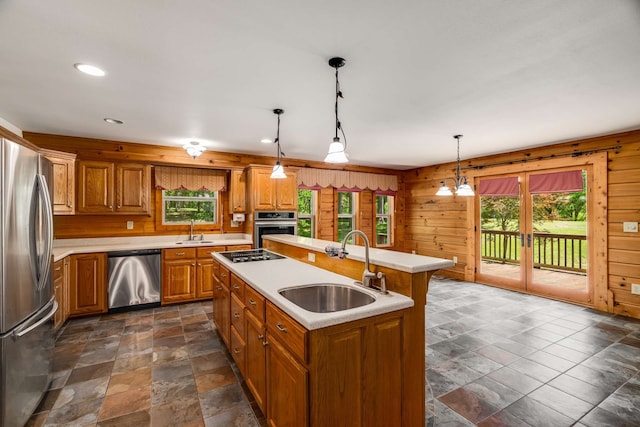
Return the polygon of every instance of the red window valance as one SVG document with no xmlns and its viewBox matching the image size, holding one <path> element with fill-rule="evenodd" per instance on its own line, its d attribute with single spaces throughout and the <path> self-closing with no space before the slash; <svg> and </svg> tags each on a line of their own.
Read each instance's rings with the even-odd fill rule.
<svg viewBox="0 0 640 427">
<path fill-rule="evenodd" d="M 482 196 L 519 196 L 519 184 L 518 177 L 514 176 L 513 177 L 509 177 L 486 179 L 481 179 L 479 186 L 479 194 Z"/>
<path fill-rule="evenodd" d="M 529 192 L 532 194 L 541 194 L 565 192 L 579 192 L 583 191 L 583 179 L 581 170 L 573 170 L 569 171 L 546 173 L 530 175 L 529 182 Z"/>
</svg>

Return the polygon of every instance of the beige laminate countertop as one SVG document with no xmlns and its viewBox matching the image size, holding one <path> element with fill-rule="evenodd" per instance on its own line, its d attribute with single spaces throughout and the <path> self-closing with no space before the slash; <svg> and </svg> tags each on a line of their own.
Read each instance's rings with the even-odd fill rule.
<svg viewBox="0 0 640 427">
<path fill-rule="evenodd" d="M 454 263 L 450 260 L 401 252 L 387 250 L 376 248 L 371 248 L 369 256 L 371 263 L 376 265 L 390 268 L 409 273 L 415 273 L 438 270 L 453 267 Z M 306 249 L 324 252 L 326 245 L 338 246 L 342 245 L 337 242 L 290 235 L 267 235 L 262 238 Z M 365 262 L 365 246 L 349 245 L 345 245 L 348 254 L 345 258 Z"/>
<path fill-rule="evenodd" d="M 402 309 L 411 307 L 415 304 L 412 299 L 403 295 L 393 292 L 385 295 L 354 284 L 353 279 L 288 258 L 256 262 L 234 263 L 218 253 L 212 253 L 213 257 L 251 286 L 268 300 L 277 306 L 307 329 L 312 330 L 361 319 Z M 375 301 L 370 304 L 352 309 L 328 313 L 317 313 L 305 310 L 280 295 L 279 290 L 290 287 L 313 284 L 315 283 L 333 283 L 355 288 L 374 297 Z"/>
<path fill-rule="evenodd" d="M 186 241 L 186 235 L 173 235 L 107 238 L 65 239 L 54 240 L 53 249 L 54 261 L 57 261 L 69 255 L 75 254 L 131 250 L 175 248 L 186 247 L 226 246 L 235 245 L 253 245 L 251 235 L 237 234 L 218 234 L 204 235 L 203 242 L 195 241 Z"/>
</svg>

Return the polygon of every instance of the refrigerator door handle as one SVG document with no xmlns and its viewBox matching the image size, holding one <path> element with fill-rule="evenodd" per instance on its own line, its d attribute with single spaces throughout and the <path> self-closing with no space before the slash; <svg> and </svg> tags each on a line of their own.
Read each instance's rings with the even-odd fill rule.
<svg viewBox="0 0 640 427">
<path fill-rule="evenodd" d="M 37 175 L 36 180 L 36 185 L 39 198 L 42 202 L 41 209 L 44 219 L 44 252 L 39 260 L 36 254 L 37 271 L 36 275 L 37 283 L 37 290 L 43 290 L 49 277 L 49 272 L 51 265 L 53 234 L 53 220 L 52 205 L 46 180 L 45 175 Z"/>
<path fill-rule="evenodd" d="M 15 330 L 13 334 L 17 339 L 22 337 L 46 322 L 54 316 L 58 308 L 58 302 L 53 297 L 47 305 L 46 305 L 40 310 L 37 313 L 34 317 L 38 317 L 42 312 L 46 311 L 51 304 L 52 306 L 48 314 L 35 323 L 29 325 L 25 325 Z"/>
</svg>

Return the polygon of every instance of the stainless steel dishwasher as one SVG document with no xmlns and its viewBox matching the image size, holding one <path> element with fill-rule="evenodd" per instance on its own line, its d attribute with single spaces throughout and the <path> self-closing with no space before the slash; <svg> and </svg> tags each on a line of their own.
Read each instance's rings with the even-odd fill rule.
<svg viewBox="0 0 640 427">
<path fill-rule="evenodd" d="M 115 309 L 119 311 L 127 309 L 148 307 L 160 305 L 161 273 L 161 250 L 157 249 L 149 250 L 136 250 L 113 252 L 108 252 L 108 307 L 110 311 Z"/>
</svg>

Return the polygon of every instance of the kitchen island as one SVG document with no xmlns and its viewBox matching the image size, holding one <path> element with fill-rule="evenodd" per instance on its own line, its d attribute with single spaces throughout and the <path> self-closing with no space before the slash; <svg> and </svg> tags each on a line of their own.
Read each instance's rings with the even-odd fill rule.
<svg viewBox="0 0 640 427">
<path fill-rule="evenodd" d="M 379 253 L 373 254 L 371 270 L 385 272 L 390 296 L 374 292 L 377 301 L 366 306 L 335 313 L 313 313 L 302 309 L 281 296 L 277 290 L 293 286 L 326 281 L 350 286 L 354 279 L 361 279 L 364 263 L 354 259 L 339 260 L 325 256 L 323 241 L 310 242 L 312 247 L 302 248 L 296 236 L 266 236 L 265 246 L 289 259 L 250 263 L 244 265 L 232 263 L 219 254 L 215 254 L 214 276 L 218 282 L 214 299 L 214 320 L 259 406 L 265 414 L 269 425 L 322 426 L 332 425 L 359 426 L 425 426 L 424 308 L 428 278 L 435 270 L 453 265 L 450 261 L 411 255 L 409 262 L 403 262 L 401 254 L 385 257 L 392 260 L 392 266 L 380 266 Z"/>
</svg>

